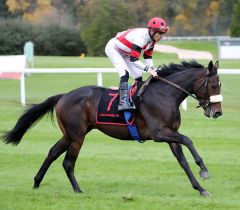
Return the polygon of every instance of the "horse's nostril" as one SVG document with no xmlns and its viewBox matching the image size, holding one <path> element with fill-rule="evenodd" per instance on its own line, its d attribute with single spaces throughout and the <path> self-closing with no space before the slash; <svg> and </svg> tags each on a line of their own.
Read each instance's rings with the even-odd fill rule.
<svg viewBox="0 0 240 210">
<path fill-rule="evenodd" d="M 218 117 L 222 115 L 222 112 L 216 112 L 215 115 L 215 117 Z"/>
</svg>

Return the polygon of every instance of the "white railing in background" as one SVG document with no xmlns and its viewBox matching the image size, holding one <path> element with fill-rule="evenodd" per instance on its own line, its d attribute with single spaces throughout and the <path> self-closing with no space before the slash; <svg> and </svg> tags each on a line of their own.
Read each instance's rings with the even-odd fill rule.
<svg viewBox="0 0 240 210">
<path fill-rule="evenodd" d="M 60 68 L 40 69 L 34 69 L 26 68 L 24 69 L 19 70 L 13 69 L 0 69 L 0 72 L 7 73 L 21 73 L 20 82 L 20 84 L 21 104 L 24 106 L 26 104 L 25 85 L 25 75 L 29 73 L 54 73 L 97 73 L 97 83 L 99 86 L 103 86 L 103 78 L 102 74 L 105 73 L 116 73 L 116 70 L 113 68 Z M 219 74 L 232 74 L 230 75 L 240 74 L 240 69 L 220 69 L 218 70 Z M 187 108 L 187 104 L 186 99 L 182 104 L 182 107 L 185 111 Z"/>
<path fill-rule="evenodd" d="M 169 37 L 167 36 L 162 39 L 162 40 L 169 41 L 181 41 L 179 40 L 188 41 L 215 41 L 219 39 L 223 39 L 230 38 L 229 36 L 181 36 L 175 37 L 177 36 L 173 37 L 175 36 Z"/>
</svg>

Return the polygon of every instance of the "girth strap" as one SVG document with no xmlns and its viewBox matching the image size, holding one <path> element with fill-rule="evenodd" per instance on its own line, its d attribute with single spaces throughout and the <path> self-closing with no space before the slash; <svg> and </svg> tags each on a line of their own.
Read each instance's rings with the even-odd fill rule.
<svg viewBox="0 0 240 210">
<path fill-rule="evenodd" d="M 132 138 L 136 141 L 140 143 L 144 143 L 145 141 L 140 139 L 140 138 L 136 125 L 131 124 L 130 125 L 129 120 L 131 116 L 133 114 L 128 111 L 124 111 L 124 114 L 127 125 Z"/>
</svg>

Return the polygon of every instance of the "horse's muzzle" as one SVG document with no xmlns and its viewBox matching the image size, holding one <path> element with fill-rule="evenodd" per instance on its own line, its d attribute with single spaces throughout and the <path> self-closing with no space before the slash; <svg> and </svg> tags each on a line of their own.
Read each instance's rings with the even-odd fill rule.
<svg viewBox="0 0 240 210">
<path fill-rule="evenodd" d="M 219 103 L 218 105 L 216 104 L 212 104 L 208 106 L 204 109 L 204 115 L 210 118 L 211 118 L 211 117 L 215 119 L 221 116 L 222 115 L 222 111 Z"/>
<path fill-rule="evenodd" d="M 215 112 L 213 116 L 213 118 L 217 118 L 221 116 L 222 114 L 222 112 L 220 111 L 216 112 Z"/>
<path fill-rule="evenodd" d="M 222 114 L 221 103 L 212 103 L 214 104 L 209 104 L 208 106 L 204 108 L 204 115 L 207 117 L 211 118 L 211 117 L 215 119 L 221 116 L 222 116 Z"/>
<path fill-rule="evenodd" d="M 210 96 L 210 100 L 208 101 L 202 101 L 205 102 L 209 102 L 209 104 L 206 104 L 205 108 L 203 105 L 204 111 L 204 115 L 210 118 L 211 117 L 215 119 L 222 115 L 221 103 L 223 100 L 223 96 L 221 95 L 212 95 L 214 96 Z M 203 104 L 204 106 L 204 103 Z"/>
</svg>

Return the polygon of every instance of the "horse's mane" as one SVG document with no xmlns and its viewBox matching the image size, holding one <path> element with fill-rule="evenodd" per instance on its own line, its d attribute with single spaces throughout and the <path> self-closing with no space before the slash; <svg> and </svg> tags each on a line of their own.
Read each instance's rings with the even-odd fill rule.
<svg viewBox="0 0 240 210">
<path fill-rule="evenodd" d="M 160 68 L 162 69 L 157 71 L 159 77 L 165 77 L 173 74 L 176 73 L 183 71 L 190 70 L 190 69 L 193 70 L 203 68 L 205 67 L 203 65 L 198 63 L 194 60 L 189 62 L 185 61 L 182 61 L 181 64 L 170 63 L 169 65 L 165 65 L 165 64 Z"/>
</svg>

